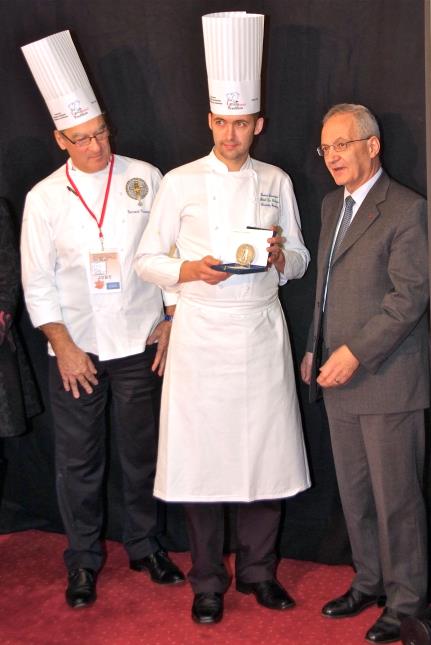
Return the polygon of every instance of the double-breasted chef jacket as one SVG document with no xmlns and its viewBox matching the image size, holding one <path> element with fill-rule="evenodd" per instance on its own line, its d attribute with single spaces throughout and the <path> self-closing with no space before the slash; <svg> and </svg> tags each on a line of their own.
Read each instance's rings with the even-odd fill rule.
<svg viewBox="0 0 431 645">
<path fill-rule="evenodd" d="M 91 279 L 89 252 L 101 250 L 98 226 L 70 187 L 64 165 L 34 187 L 29 193 L 26 200 L 21 241 L 22 269 L 26 303 L 33 325 L 37 327 L 50 322 L 63 322 L 75 343 L 84 351 L 98 356 L 101 362 L 144 352 L 147 338 L 163 317 L 163 306 L 161 292 L 155 285 L 141 282 L 133 269 L 134 254 L 148 220 L 150 206 L 160 183 L 161 175 L 156 168 L 145 162 L 115 155 L 111 187 L 102 229 L 105 250 L 116 250 L 119 255 L 121 271 L 121 288 L 118 292 L 94 294 L 90 288 Z M 74 168 L 69 159 L 69 173 L 97 217 L 101 214 L 109 168 L 94 173 L 86 173 Z M 133 181 L 144 182 L 141 200 L 133 189 Z"/>
</svg>

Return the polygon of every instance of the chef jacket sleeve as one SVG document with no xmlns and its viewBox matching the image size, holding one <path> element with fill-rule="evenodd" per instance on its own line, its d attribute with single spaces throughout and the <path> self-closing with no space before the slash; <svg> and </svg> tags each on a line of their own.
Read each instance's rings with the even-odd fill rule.
<svg viewBox="0 0 431 645">
<path fill-rule="evenodd" d="M 280 216 L 279 225 L 281 229 L 281 234 L 285 239 L 283 247 L 283 252 L 285 256 L 285 267 L 283 273 L 280 274 L 279 282 L 280 286 L 284 285 L 289 280 L 302 277 L 307 269 L 310 259 L 310 255 L 307 249 L 304 245 L 301 229 L 301 225 L 299 212 L 290 177 L 284 173 L 281 183 L 280 190 Z"/>
<path fill-rule="evenodd" d="M 32 322 L 35 327 L 51 322 L 62 322 L 62 313 L 55 278 L 55 269 L 56 257 L 51 228 L 48 217 L 49 207 L 38 194 L 30 192 L 27 196 L 24 209 L 21 239 L 21 251 L 22 279 L 25 299 L 28 311 Z"/>
<path fill-rule="evenodd" d="M 181 264 L 185 260 L 173 256 L 171 252 L 176 243 L 180 226 L 180 212 L 178 202 L 178 194 L 175 190 L 170 176 L 166 175 L 162 180 L 151 210 L 148 224 L 140 241 L 135 259 L 135 269 L 140 277 L 145 281 L 154 283 L 164 289 L 165 304 L 176 304 L 168 301 L 172 298 L 175 290 L 169 289 L 178 283 Z"/>
</svg>

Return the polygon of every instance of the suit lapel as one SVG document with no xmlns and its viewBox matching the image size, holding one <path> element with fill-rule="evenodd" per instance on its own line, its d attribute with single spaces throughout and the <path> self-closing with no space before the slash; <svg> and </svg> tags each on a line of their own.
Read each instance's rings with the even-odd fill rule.
<svg viewBox="0 0 431 645">
<path fill-rule="evenodd" d="M 380 215 L 378 204 L 385 200 L 390 180 L 388 176 L 383 172 L 381 177 L 371 189 L 362 203 L 346 233 L 346 234 L 335 255 L 332 264 L 335 264 L 348 250 L 365 232 L 378 218 Z"/>
<path fill-rule="evenodd" d="M 325 267 L 327 267 L 334 238 L 337 225 L 341 211 L 343 207 L 343 191 L 341 190 L 334 194 L 333 203 L 327 204 L 324 215 L 325 226 L 322 227 L 321 235 L 322 253 L 322 257 L 325 258 Z"/>
</svg>

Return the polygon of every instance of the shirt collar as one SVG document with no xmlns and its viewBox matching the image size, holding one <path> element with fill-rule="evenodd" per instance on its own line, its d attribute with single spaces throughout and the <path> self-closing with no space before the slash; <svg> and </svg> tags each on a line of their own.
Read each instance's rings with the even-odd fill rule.
<svg viewBox="0 0 431 645">
<path fill-rule="evenodd" d="M 218 172 L 227 174 L 229 171 L 225 163 L 220 160 L 215 154 L 213 148 L 208 156 L 208 158 L 213 169 L 218 171 Z M 238 172 L 246 170 L 252 169 L 252 161 L 249 155 L 243 165 Z"/>
<path fill-rule="evenodd" d="M 85 172 L 81 170 L 74 166 L 72 159 L 69 157 L 68 161 L 68 165 L 69 171 L 73 172 L 74 176 L 84 179 L 98 178 L 102 178 L 108 174 L 109 172 L 110 163 L 107 164 L 106 167 L 101 170 L 91 173 Z"/>
<path fill-rule="evenodd" d="M 383 171 L 381 166 L 377 171 L 368 181 L 361 185 L 358 189 L 351 193 L 345 187 L 344 192 L 344 201 L 347 196 L 351 195 L 355 202 L 355 210 L 358 210 L 368 193 L 380 177 Z"/>
</svg>

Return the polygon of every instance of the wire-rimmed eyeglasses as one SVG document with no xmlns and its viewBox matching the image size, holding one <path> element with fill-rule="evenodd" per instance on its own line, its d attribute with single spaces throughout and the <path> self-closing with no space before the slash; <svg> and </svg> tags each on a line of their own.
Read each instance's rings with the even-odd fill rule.
<svg viewBox="0 0 431 645">
<path fill-rule="evenodd" d="M 98 142 L 106 141 L 110 135 L 110 130 L 105 124 L 101 129 L 90 136 L 86 136 L 78 139 L 74 141 L 69 138 L 65 133 L 61 131 L 61 135 L 66 138 L 69 142 L 78 147 L 82 147 L 83 148 L 88 147 L 91 143 L 94 138 Z"/>
<path fill-rule="evenodd" d="M 325 144 L 316 148 L 318 155 L 322 157 L 326 156 L 329 152 L 332 147 L 335 152 L 345 152 L 350 144 L 355 142 L 364 141 L 368 140 L 372 135 L 363 138 L 342 142 L 334 144 Z"/>
</svg>

